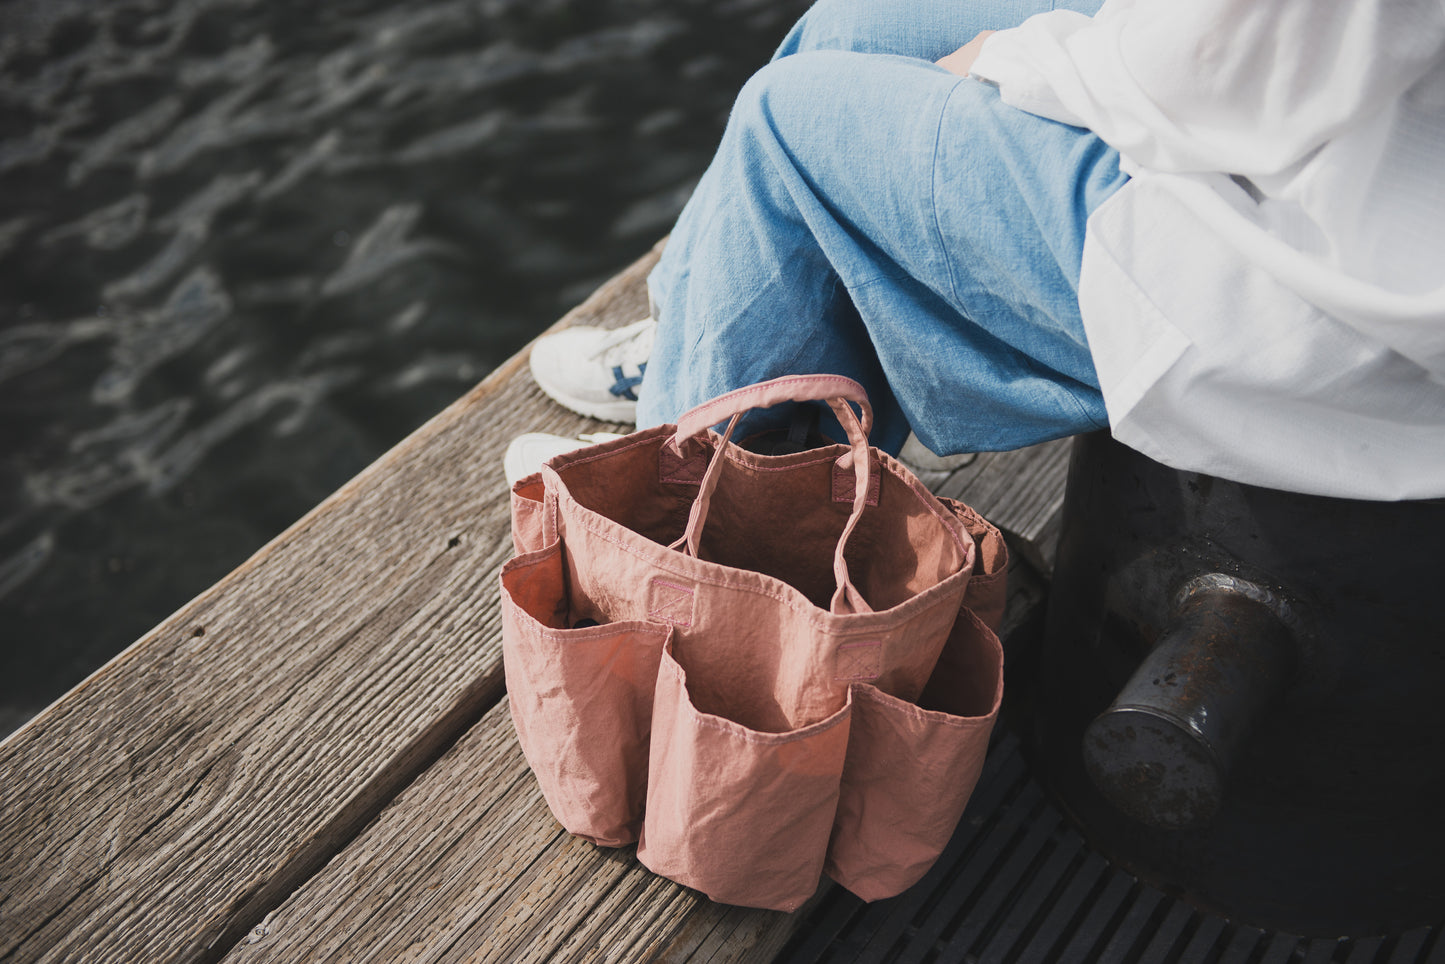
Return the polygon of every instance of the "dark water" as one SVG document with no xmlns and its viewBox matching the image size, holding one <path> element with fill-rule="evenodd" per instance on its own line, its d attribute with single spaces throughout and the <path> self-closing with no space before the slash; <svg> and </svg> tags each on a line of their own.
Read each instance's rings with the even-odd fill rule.
<svg viewBox="0 0 1445 964">
<path fill-rule="evenodd" d="M 320 4 L 259 0 L 10 0 L 0 3 L 0 735 L 11 730 L 234 566 L 472 384 L 666 231 L 714 147 L 733 95 L 807 4 L 793 0 L 329 0 Z"/>
</svg>

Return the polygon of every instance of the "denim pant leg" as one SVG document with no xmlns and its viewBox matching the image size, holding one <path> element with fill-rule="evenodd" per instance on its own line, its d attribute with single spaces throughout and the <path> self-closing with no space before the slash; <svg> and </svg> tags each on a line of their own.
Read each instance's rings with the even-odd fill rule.
<svg viewBox="0 0 1445 964">
<path fill-rule="evenodd" d="M 788 373 L 827 370 L 862 380 L 878 413 L 877 444 L 896 450 L 911 424 L 926 444 L 940 452 L 1010 448 L 1103 425 L 1104 411 L 1077 311 L 1077 280 L 1086 214 L 1122 183 L 1115 155 L 1088 133 L 1039 119 L 1003 106 L 992 89 L 912 58 L 831 50 L 786 51 L 759 74 L 742 91 L 717 155 L 679 221 L 651 284 L 660 327 L 638 409 L 640 426 L 670 420 L 692 405 L 732 388 Z M 808 33 L 814 10 L 790 38 Z"/>
<path fill-rule="evenodd" d="M 980 31 L 1003 29 L 1019 25 L 1030 16 L 1053 9 L 1069 9 L 1092 15 L 1103 0 L 915 0 L 817 0 L 795 25 L 777 49 L 774 59 L 810 50 L 847 50 L 856 52 L 891 54 L 935 61 L 969 41 Z"/>
</svg>

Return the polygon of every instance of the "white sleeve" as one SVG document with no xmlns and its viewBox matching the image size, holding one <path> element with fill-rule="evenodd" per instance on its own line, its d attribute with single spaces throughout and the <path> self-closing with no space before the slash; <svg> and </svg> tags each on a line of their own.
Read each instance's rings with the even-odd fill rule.
<svg viewBox="0 0 1445 964">
<path fill-rule="evenodd" d="M 1397 98 L 1445 54 L 1445 5 L 1442 0 L 1108 0 L 1093 18 L 1065 10 L 1036 15 L 1018 27 L 993 34 L 985 43 L 970 73 L 999 87 L 1003 101 L 1030 112 L 1092 130 L 1137 166 L 1167 172 L 1220 172 L 1256 177 L 1285 171 L 1350 124 Z"/>
</svg>

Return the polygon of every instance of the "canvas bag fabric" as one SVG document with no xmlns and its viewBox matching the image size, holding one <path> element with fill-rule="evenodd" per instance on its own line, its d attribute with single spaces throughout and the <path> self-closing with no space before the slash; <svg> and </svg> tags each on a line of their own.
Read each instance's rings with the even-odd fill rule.
<svg viewBox="0 0 1445 964">
<path fill-rule="evenodd" d="M 518 740 L 554 815 L 567 830 L 606 847 L 638 843 L 638 859 L 651 870 L 731 904 L 793 911 L 814 893 L 823 872 L 867 901 L 895 895 L 921 878 L 947 843 L 977 780 L 1002 693 L 1002 652 L 993 628 L 1002 614 L 1006 552 L 998 532 L 964 505 L 933 496 L 905 466 L 866 444 L 872 415 L 861 385 L 840 376 L 792 376 L 729 393 L 665 425 L 555 458 L 512 488 L 515 557 L 501 571 L 505 673 Z M 727 440 L 740 412 L 788 400 L 829 400 L 850 442 L 783 456 L 756 456 Z M 708 429 L 732 416 L 724 436 Z"/>
</svg>

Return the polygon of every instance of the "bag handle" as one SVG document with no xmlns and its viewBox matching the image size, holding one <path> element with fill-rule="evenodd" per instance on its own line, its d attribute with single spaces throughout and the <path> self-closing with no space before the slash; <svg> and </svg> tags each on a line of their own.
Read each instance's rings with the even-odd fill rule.
<svg viewBox="0 0 1445 964">
<path fill-rule="evenodd" d="M 842 425 L 850 443 L 850 450 L 836 461 L 839 468 L 854 468 L 856 484 L 852 511 L 833 553 L 836 588 L 830 604 L 830 612 L 840 613 L 873 611 L 851 581 L 844 556 L 847 540 L 856 527 L 867 502 L 871 468 L 868 439 L 872 424 L 872 412 L 864 388 L 852 379 L 836 375 L 790 375 L 729 392 L 693 408 L 678 419 L 676 433 L 671 443 L 680 454 L 684 443 L 725 418 L 730 421 L 704 475 L 683 535 L 670 546 L 696 557 L 712 494 L 716 487 L 725 449 L 742 414 L 754 408 L 768 407 L 787 401 L 827 401 Z M 849 402 L 859 405 L 859 413 L 855 413 Z"/>
<path fill-rule="evenodd" d="M 711 426 L 755 408 L 767 408 L 786 402 L 827 401 L 837 415 L 839 408 L 838 401 L 851 402 L 858 405 L 862 413 L 862 433 L 865 444 L 872 427 L 873 414 L 863 385 L 850 378 L 838 375 L 792 375 L 774 379 L 732 391 L 697 406 L 677 418 L 675 444 L 679 451 L 686 440 L 704 433 Z M 846 421 L 839 415 L 847 431 Z"/>
</svg>

